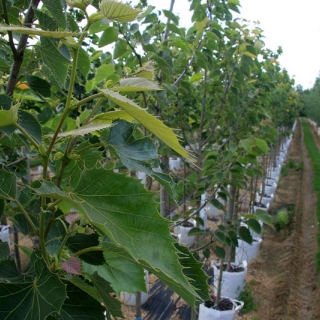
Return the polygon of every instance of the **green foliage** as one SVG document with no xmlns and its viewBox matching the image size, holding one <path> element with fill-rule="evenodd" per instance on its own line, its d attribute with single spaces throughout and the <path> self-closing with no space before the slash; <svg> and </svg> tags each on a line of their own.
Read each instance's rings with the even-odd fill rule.
<svg viewBox="0 0 320 320">
<path fill-rule="evenodd" d="M 242 292 L 240 293 L 238 298 L 239 300 L 244 302 L 244 306 L 241 310 L 241 313 L 246 314 L 252 311 L 256 311 L 258 306 L 256 302 L 251 288 L 249 285 L 245 285 L 245 286 Z"/>
</svg>

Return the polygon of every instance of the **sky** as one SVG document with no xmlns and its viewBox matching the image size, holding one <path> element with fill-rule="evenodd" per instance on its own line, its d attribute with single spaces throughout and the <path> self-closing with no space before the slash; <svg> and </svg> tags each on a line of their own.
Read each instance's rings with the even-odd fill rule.
<svg viewBox="0 0 320 320">
<path fill-rule="evenodd" d="M 265 46 L 275 52 L 280 45 L 284 52 L 279 59 L 280 64 L 282 68 L 286 69 L 295 80 L 295 85 L 302 85 L 304 89 L 311 88 L 320 72 L 320 0 L 240 0 L 241 6 L 241 12 L 240 17 L 248 20 L 261 22 L 259 26 L 263 31 Z M 174 13 L 180 15 L 181 26 L 187 26 L 191 20 L 189 10 L 190 3 L 186 0 L 175 0 Z M 156 6 L 159 9 L 169 9 L 171 0 L 148 0 L 148 4 Z"/>
</svg>

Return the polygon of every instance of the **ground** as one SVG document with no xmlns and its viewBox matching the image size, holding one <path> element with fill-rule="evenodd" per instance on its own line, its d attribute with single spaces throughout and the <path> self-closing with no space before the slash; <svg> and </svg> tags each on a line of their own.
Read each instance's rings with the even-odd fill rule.
<svg viewBox="0 0 320 320">
<path fill-rule="evenodd" d="M 237 317 L 238 319 L 249 320 L 257 319 L 262 320 L 278 320 L 301 319 L 305 320 L 320 319 L 320 294 L 318 277 L 315 265 L 315 255 L 317 248 L 317 240 L 318 224 L 316 218 L 316 196 L 312 187 L 313 171 L 304 143 L 303 132 L 300 123 L 298 123 L 288 155 L 287 161 L 291 159 L 297 163 L 303 161 L 303 171 L 291 170 L 287 176 L 281 178 L 272 209 L 291 204 L 295 205 L 295 212 L 293 222 L 289 228 L 281 232 L 275 232 L 269 228 L 265 230 L 265 234 L 258 259 L 249 265 L 247 282 L 252 290 L 258 306 L 258 311 Z M 319 147 L 318 136 L 314 135 Z"/>
</svg>

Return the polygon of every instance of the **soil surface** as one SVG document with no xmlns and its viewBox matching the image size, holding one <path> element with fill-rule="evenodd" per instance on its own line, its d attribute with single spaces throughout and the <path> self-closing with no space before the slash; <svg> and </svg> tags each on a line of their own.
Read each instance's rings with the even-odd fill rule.
<svg viewBox="0 0 320 320">
<path fill-rule="evenodd" d="M 317 249 L 317 242 L 318 224 L 316 218 L 316 196 L 312 186 L 313 174 L 313 169 L 305 147 L 302 126 L 298 122 L 286 161 L 292 160 L 296 163 L 303 163 L 303 170 L 291 169 L 286 177 L 281 177 L 275 197 L 275 202 L 269 211 L 289 205 L 295 205 L 293 223 L 281 232 L 277 232 L 269 228 L 265 230 L 259 257 L 248 266 L 248 274 L 247 283 L 252 290 L 258 307 L 257 311 L 249 313 L 243 316 L 239 315 L 237 319 L 250 320 L 285 320 L 294 319 L 305 320 L 320 319 L 320 286 L 315 264 L 315 256 Z M 320 142 L 312 127 L 319 150 Z"/>
</svg>

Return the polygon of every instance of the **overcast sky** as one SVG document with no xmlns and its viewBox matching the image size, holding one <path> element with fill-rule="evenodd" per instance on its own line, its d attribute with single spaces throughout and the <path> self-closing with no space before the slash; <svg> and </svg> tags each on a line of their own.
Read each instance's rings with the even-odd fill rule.
<svg viewBox="0 0 320 320">
<path fill-rule="evenodd" d="M 241 6 L 241 17 L 246 19 L 260 22 L 260 27 L 264 32 L 266 46 L 275 52 L 280 45 L 284 51 L 279 60 L 282 67 L 288 70 L 290 76 L 294 77 L 296 85 L 301 84 L 304 89 L 312 87 L 316 78 L 319 74 L 320 70 L 320 0 L 240 0 Z M 181 23 L 184 25 L 190 21 L 190 15 L 188 12 L 190 4 L 187 0 L 175 0 L 174 12 L 179 14 L 181 18 Z M 148 0 L 148 5 L 153 5 L 160 9 L 169 9 L 171 0 Z"/>
</svg>

